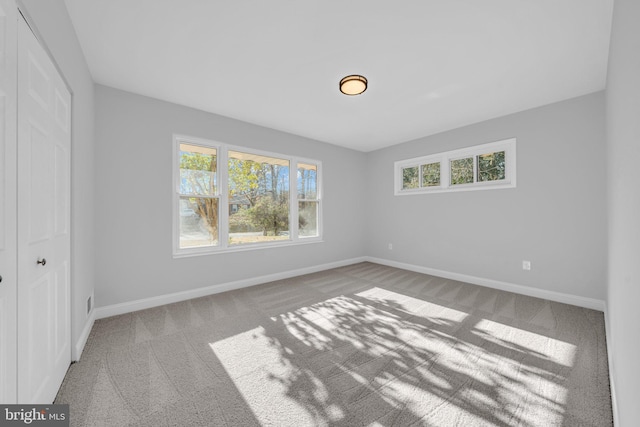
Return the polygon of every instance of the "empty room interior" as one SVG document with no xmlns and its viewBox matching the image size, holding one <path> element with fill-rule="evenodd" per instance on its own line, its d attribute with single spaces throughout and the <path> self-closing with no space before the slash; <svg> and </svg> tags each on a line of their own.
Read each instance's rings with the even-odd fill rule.
<svg viewBox="0 0 640 427">
<path fill-rule="evenodd" d="M 42 407 L 63 411 L 70 426 L 637 426 L 640 419 L 640 191 L 640 16 L 638 0 L 348 1 L 0 0 L 0 135 L 0 389 L 0 425 Z"/>
</svg>

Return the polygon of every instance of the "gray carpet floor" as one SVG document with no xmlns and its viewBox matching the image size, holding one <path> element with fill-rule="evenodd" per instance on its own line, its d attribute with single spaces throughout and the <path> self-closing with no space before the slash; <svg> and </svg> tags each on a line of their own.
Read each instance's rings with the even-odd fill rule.
<svg viewBox="0 0 640 427">
<path fill-rule="evenodd" d="M 72 426 L 507 426 L 611 426 L 612 418 L 603 314 L 595 311 L 369 263 L 363 263 L 122 315 L 96 321 L 80 361 L 70 367 L 55 403 L 70 403 Z"/>
</svg>

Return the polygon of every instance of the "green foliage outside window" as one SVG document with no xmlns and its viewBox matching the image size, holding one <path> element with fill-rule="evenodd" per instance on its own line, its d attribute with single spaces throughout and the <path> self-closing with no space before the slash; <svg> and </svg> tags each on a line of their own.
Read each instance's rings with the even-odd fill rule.
<svg viewBox="0 0 640 427">
<path fill-rule="evenodd" d="M 440 186 L 440 164 L 438 161 L 437 163 L 433 163 L 422 165 L 422 187 Z"/>
<path fill-rule="evenodd" d="M 411 189 L 419 187 L 419 166 L 404 168 L 402 169 L 403 179 L 403 189 Z"/>
<path fill-rule="evenodd" d="M 248 211 L 249 216 L 253 224 L 263 232 L 263 237 L 268 235 L 277 236 L 283 231 L 288 231 L 289 225 L 289 203 L 283 200 L 275 200 L 270 197 L 261 197 Z"/>
<path fill-rule="evenodd" d="M 473 157 L 469 157 L 467 158 L 453 160 L 450 162 L 451 178 L 451 185 L 465 184 L 474 182 L 473 169 Z"/>
<path fill-rule="evenodd" d="M 478 166 L 478 181 L 492 181 L 505 179 L 505 151 L 501 151 L 488 154 L 485 154 L 477 156 Z"/>
<path fill-rule="evenodd" d="M 229 152 L 228 170 L 229 178 L 229 200 L 233 200 L 246 207 L 229 214 L 229 233 L 247 233 L 262 232 L 262 238 L 251 234 L 230 236 L 230 243 L 234 244 L 286 239 L 289 229 L 289 165 L 279 164 L 283 159 L 264 158 L 264 163 L 244 158 L 245 153 L 235 152 Z"/>
</svg>

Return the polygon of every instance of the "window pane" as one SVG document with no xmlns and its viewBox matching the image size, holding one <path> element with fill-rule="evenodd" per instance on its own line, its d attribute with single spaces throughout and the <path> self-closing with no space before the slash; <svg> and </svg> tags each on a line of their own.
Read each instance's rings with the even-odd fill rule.
<svg viewBox="0 0 640 427">
<path fill-rule="evenodd" d="M 419 166 L 404 168 L 402 170 L 403 182 L 402 189 L 411 189 L 419 187 Z"/>
<path fill-rule="evenodd" d="M 216 149 L 208 147 L 186 144 L 180 144 L 180 193 L 185 194 L 208 195 L 212 196 L 216 194 L 217 177 L 216 176 L 217 164 Z"/>
<path fill-rule="evenodd" d="M 505 151 L 501 151 L 488 154 L 479 155 L 477 158 L 478 181 L 492 181 L 505 179 Z"/>
<path fill-rule="evenodd" d="M 307 237 L 318 236 L 318 202 L 302 201 L 298 203 L 299 215 L 299 219 L 298 224 L 299 228 L 298 233 L 300 237 Z"/>
<path fill-rule="evenodd" d="M 465 184 L 474 182 L 473 177 L 473 157 L 466 158 L 454 160 L 452 160 L 450 164 L 451 166 L 451 185 Z"/>
<path fill-rule="evenodd" d="M 317 199 L 317 165 L 299 163 L 297 173 L 297 185 L 298 199 Z"/>
<path fill-rule="evenodd" d="M 179 206 L 180 230 L 180 248 L 188 248 L 206 246 L 218 246 L 218 214 L 219 208 L 218 198 L 198 198 L 180 197 Z"/>
<path fill-rule="evenodd" d="M 440 162 L 435 162 L 437 163 L 433 163 L 422 165 L 422 187 L 440 186 Z"/>
<path fill-rule="evenodd" d="M 229 151 L 228 171 L 229 177 L 229 241 L 230 245 L 289 239 L 289 174 L 290 166 L 288 160 L 242 152 Z M 237 204 L 237 208 L 232 207 Z"/>
</svg>

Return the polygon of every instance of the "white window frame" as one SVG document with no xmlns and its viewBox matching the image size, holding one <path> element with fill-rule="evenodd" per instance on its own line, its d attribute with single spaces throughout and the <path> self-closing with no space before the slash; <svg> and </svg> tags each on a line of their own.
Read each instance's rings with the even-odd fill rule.
<svg viewBox="0 0 640 427">
<path fill-rule="evenodd" d="M 174 134 L 172 148 L 173 152 L 172 161 L 172 193 L 173 213 L 172 217 L 173 254 L 174 258 L 252 250 L 287 246 L 322 242 L 323 231 L 322 210 L 322 163 L 318 160 L 253 149 L 247 147 L 237 146 L 200 138 L 183 135 Z M 228 151 L 236 151 L 252 154 L 289 160 L 289 202 L 290 206 L 289 215 L 289 239 L 276 241 L 230 245 L 228 241 L 229 221 L 228 174 Z M 219 200 L 218 227 L 218 245 L 187 248 L 180 248 L 180 214 L 179 210 L 180 190 L 180 147 L 181 143 L 207 147 L 216 149 L 218 181 L 216 196 Z M 318 236 L 298 237 L 298 210 L 297 169 L 299 163 L 317 165 L 317 200 L 312 200 L 318 202 L 318 216 L 317 220 Z"/>
<path fill-rule="evenodd" d="M 438 153 L 430 155 L 397 161 L 394 164 L 394 192 L 395 196 L 436 193 L 499 189 L 516 188 L 516 138 L 508 139 L 470 147 L 461 149 Z M 477 181 L 477 155 L 488 154 L 505 150 L 505 179 L 493 181 Z M 473 158 L 474 183 L 450 185 L 450 167 L 451 161 L 471 157 Z M 422 166 L 431 163 L 440 163 L 440 186 L 422 187 Z M 412 189 L 403 189 L 403 168 L 418 167 L 419 181 L 419 187 Z"/>
</svg>

